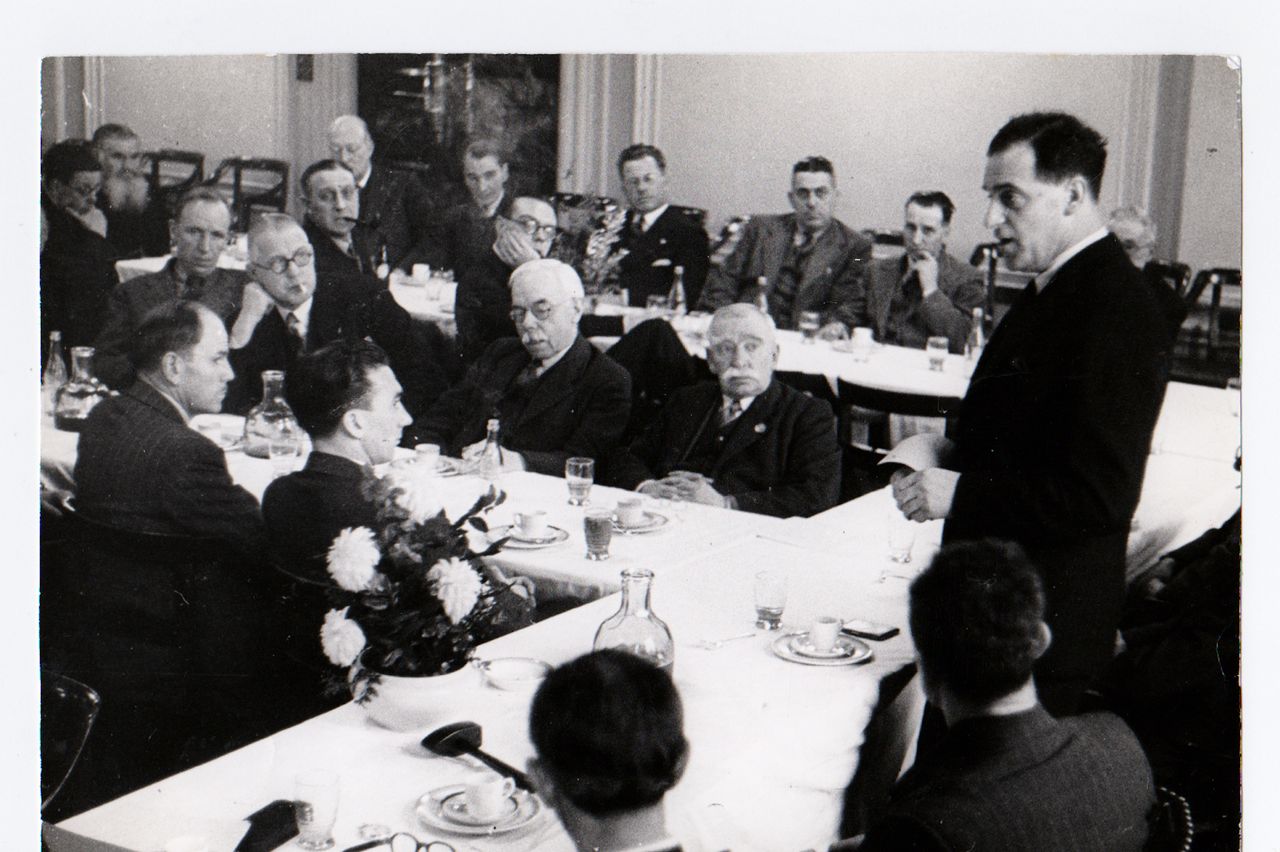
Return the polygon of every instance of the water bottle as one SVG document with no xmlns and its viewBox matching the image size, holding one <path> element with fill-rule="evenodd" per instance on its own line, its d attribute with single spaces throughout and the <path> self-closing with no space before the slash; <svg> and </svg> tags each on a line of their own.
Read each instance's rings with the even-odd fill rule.
<svg viewBox="0 0 1280 852">
<path fill-rule="evenodd" d="M 61 332 L 56 330 L 50 333 L 50 342 L 47 361 L 42 376 L 42 400 L 44 413 L 52 415 L 57 392 L 68 380 L 68 372 L 61 340 Z"/>
<path fill-rule="evenodd" d="M 757 281 L 756 292 L 753 299 L 753 303 L 763 314 L 770 315 L 768 299 L 768 282 L 766 276 L 758 276 Z"/>
<path fill-rule="evenodd" d="M 683 281 L 684 270 L 683 266 L 675 266 L 673 276 L 673 282 L 668 295 L 668 307 L 674 316 L 684 316 L 687 312 L 687 302 L 686 293 Z"/>
<path fill-rule="evenodd" d="M 481 478 L 495 484 L 500 478 L 503 466 L 502 452 L 499 438 L 500 424 L 498 418 L 492 418 L 487 421 L 487 436 L 479 458 L 477 472 Z"/>
<path fill-rule="evenodd" d="M 966 360 L 975 363 L 981 356 L 985 344 L 984 321 L 984 312 L 982 307 L 974 307 L 972 313 L 972 320 L 971 329 L 965 344 L 964 352 Z"/>
<path fill-rule="evenodd" d="M 669 626 L 650 609 L 651 588 L 654 576 L 652 570 L 636 568 L 624 570 L 621 574 L 621 604 L 619 610 L 599 626 L 593 641 L 593 650 L 614 649 L 623 650 L 645 659 L 668 674 L 672 674 L 674 659 L 674 642 Z"/>
</svg>

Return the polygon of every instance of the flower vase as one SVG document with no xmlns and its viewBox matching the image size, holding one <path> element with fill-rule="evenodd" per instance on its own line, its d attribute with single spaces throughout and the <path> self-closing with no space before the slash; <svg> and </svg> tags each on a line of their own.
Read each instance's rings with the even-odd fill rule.
<svg viewBox="0 0 1280 852">
<path fill-rule="evenodd" d="M 377 682 L 369 687 L 372 693 L 361 705 L 373 721 L 382 727 L 395 731 L 405 731 L 436 726 L 465 717 L 459 714 L 460 695 L 477 677 L 472 666 L 468 665 L 456 671 L 438 675 L 401 676 L 378 674 Z"/>
</svg>

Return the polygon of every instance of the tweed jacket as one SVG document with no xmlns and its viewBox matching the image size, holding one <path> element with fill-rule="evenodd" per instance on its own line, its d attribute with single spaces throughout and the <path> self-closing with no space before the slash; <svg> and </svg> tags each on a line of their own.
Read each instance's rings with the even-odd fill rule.
<svg viewBox="0 0 1280 852">
<path fill-rule="evenodd" d="M 984 305 L 985 293 L 981 271 L 944 252 L 940 255 L 938 263 L 938 289 L 919 303 L 916 326 L 908 329 L 889 329 L 891 301 L 906 271 L 907 257 L 873 261 L 868 267 L 866 281 L 867 315 L 878 340 L 922 349 L 928 336 L 944 336 L 948 338 L 950 352 L 962 353 L 972 324 L 972 309 Z"/>
</svg>

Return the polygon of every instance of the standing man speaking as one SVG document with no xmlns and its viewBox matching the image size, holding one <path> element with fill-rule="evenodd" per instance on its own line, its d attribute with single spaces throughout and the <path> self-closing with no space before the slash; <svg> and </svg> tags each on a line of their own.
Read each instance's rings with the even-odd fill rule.
<svg viewBox="0 0 1280 852">
<path fill-rule="evenodd" d="M 945 518 L 944 542 L 995 537 L 1020 542 L 1043 573 L 1054 642 L 1035 670 L 1043 702 L 1054 714 L 1073 713 L 1083 692 L 1110 659 L 1123 596 L 1126 541 L 1167 379 L 1168 340 L 1157 304 L 1116 238 L 1108 233 L 1098 202 L 1106 155 L 1104 138 L 1073 116 L 1060 113 L 1033 113 L 1014 117 L 991 139 L 983 184 L 989 200 L 987 219 L 1009 268 L 1036 275 L 997 328 L 974 372 L 957 419 L 931 468 L 894 473 L 894 495 L 901 510 L 914 520 Z"/>
</svg>

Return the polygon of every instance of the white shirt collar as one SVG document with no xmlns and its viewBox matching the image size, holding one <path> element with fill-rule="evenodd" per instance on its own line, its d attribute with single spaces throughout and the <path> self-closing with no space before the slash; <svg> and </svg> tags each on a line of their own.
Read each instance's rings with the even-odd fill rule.
<svg viewBox="0 0 1280 852">
<path fill-rule="evenodd" d="M 1093 232 L 1058 255 L 1046 270 L 1036 275 L 1034 279 L 1037 294 L 1043 291 L 1046 286 L 1050 283 L 1060 268 L 1080 252 L 1097 241 L 1107 236 L 1109 232 L 1105 226 Z"/>
<path fill-rule="evenodd" d="M 370 179 L 374 165 L 371 162 L 363 178 L 356 180 L 357 189 L 362 189 L 366 186 Z"/>
<path fill-rule="evenodd" d="M 139 378 L 168 401 L 180 415 L 184 423 L 190 423 L 190 416 L 183 405 L 167 390 L 155 382 L 151 380 L 145 375 L 139 375 Z"/>
<path fill-rule="evenodd" d="M 745 412 L 751 405 L 756 397 L 752 396 L 748 397 L 743 397 L 737 400 L 740 406 L 742 412 Z M 727 411 L 733 403 L 733 398 L 722 394 L 722 411 Z"/>
<path fill-rule="evenodd" d="M 659 207 L 647 213 L 642 214 L 641 218 L 643 223 L 643 227 L 645 231 L 652 227 L 657 218 L 664 214 L 670 205 L 664 204 Z"/>
<path fill-rule="evenodd" d="M 302 336 L 305 340 L 309 327 L 309 316 L 314 300 L 313 296 L 301 305 L 295 308 L 290 309 L 277 305 L 276 309 L 283 321 L 288 325 L 288 317 L 291 313 L 296 316 L 299 324 L 299 328 Z"/>
<path fill-rule="evenodd" d="M 485 218 L 493 218 L 500 207 L 505 196 L 505 191 L 494 203 L 483 210 Z"/>
</svg>

